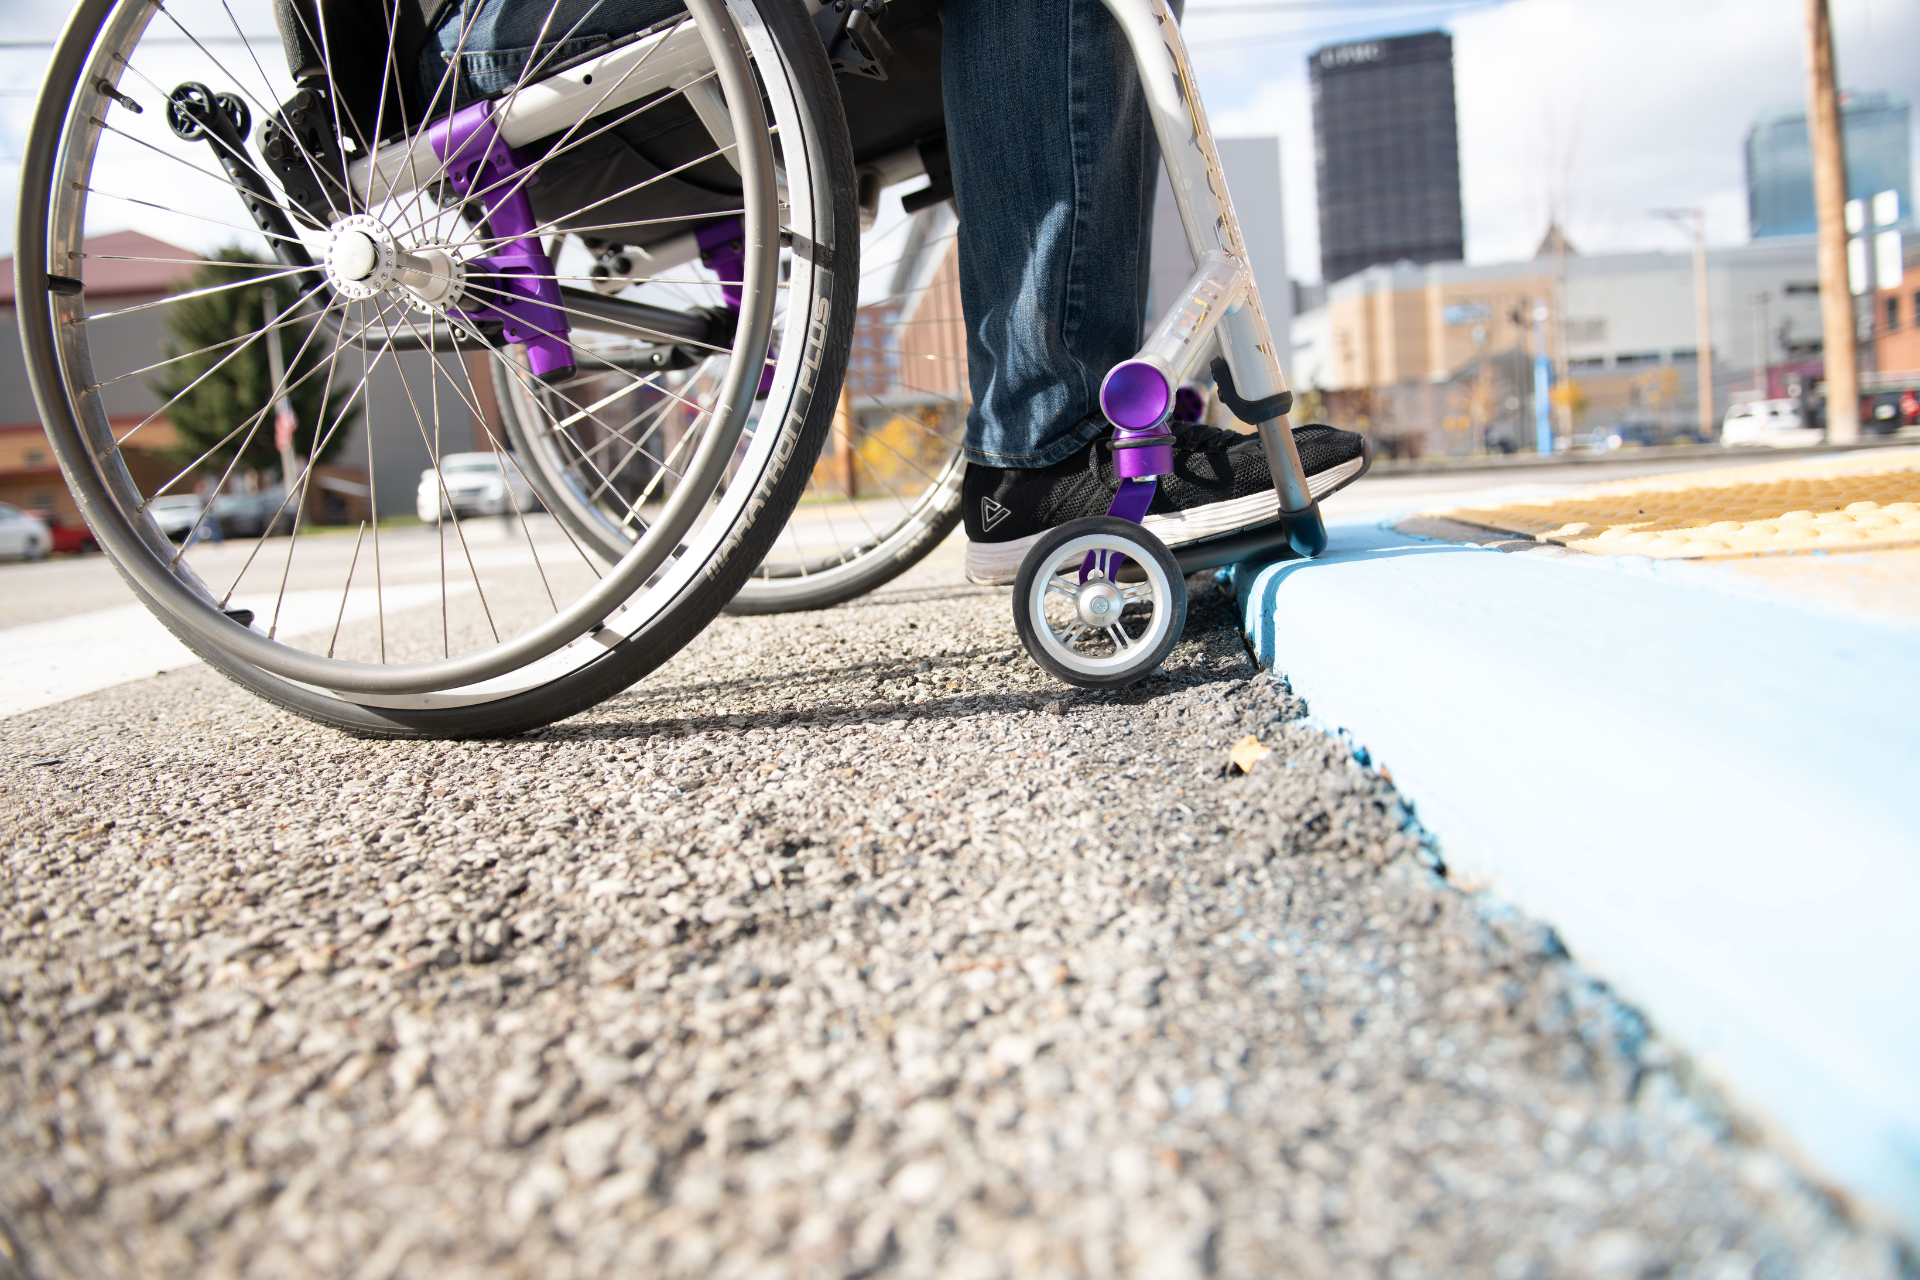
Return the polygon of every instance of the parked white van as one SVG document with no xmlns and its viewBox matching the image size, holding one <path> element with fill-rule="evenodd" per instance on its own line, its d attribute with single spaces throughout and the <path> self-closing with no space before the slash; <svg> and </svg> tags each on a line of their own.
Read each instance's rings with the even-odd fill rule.
<svg viewBox="0 0 1920 1280">
<path fill-rule="evenodd" d="M 542 509 L 519 465 L 510 455 L 489 452 L 445 454 L 438 474 L 431 468 L 422 473 L 416 496 L 417 515 L 424 523 L 433 524 L 446 517 L 524 513 Z M 509 459 L 503 467 L 502 457 Z"/>
<path fill-rule="evenodd" d="M 1725 447 L 1758 446 L 1781 448 L 1820 445 L 1824 439 L 1824 431 L 1803 426 L 1797 402 L 1789 397 L 1737 404 L 1730 407 L 1724 420 L 1720 443 Z"/>
</svg>

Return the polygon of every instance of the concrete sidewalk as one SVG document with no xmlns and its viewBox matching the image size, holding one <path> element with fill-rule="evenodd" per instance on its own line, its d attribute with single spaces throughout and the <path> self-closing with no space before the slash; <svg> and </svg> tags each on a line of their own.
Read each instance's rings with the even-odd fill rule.
<svg viewBox="0 0 1920 1280">
<path fill-rule="evenodd" d="M 1600 509 L 1653 518 L 1653 497 L 1667 504 L 1656 538 L 1687 529 L 1684 492 L 1788 485 L 1779 475 L 1724 472 L 1682 479 L 1624 481 L 1590 492 L 1457 500 L 1416 520 L 1407 511 L 1336 519 L 1330 551 L 1317 561 L 1240 567 L 1235 576 L 1246 631 L 1261 661 L 1285 672 L 1322 724 L 1350 731 L 1418 805 L 1452 871 L 1557 924 L 1577 958 L 1615 984 L 1839 1185 L 1920 1232 L 1920 1006 L 1912 981 L 1919 971 L 1920 829 L 1911 811 L 1920 731 L 1920 551 L 1839 553 L 1778 519 L 1816 555 L 1734 558 L 1724 529 L 1706 561 L 1584 554 L 1504 528 L 1582 546 L 1601 543 Z M 1870 494 L 1842 494 L 1859 533 L 1902 534 L 1917 461 L 1887 452 Z M 1785 515 L 1748 502 L 1741 537 Z"/>
</svg>

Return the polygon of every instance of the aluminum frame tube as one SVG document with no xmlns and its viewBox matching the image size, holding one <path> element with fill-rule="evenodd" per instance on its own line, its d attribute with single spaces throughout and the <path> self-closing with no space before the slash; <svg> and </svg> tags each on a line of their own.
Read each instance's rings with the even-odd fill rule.
<svg viewBox="0 0 1920 1280">
<path fill-rule="evenodd" d="M 1197 263 L 1218 251 L 1246 270 L 1247 255 L 1216 148 L 1178 24 L 1164 0 L 1102 0 L 1124 31 L 1132 50 L 1190 248 Z M 1258 293 L 1249 273 L 1241 300 L 1230 306 L 1218 329 L 1222 350 L 1241 395 L 1256 401 L 1288 390 Z M 1301 514 L 1314 506 L 1286 415 L 1256 425 L 1274 479 L 1283 514 Z"/>
<path fill-rule="evenodd" d="M 564 131 L 584 118 L 606 114 L 652 95 L 684 86 L 715 68 L 711 52 L 696 24 L 685 24 L 560 71 L 513 94 L 493 120 L 499 136 L 512 148 Z M 369 192 L 369 204 L 405 195 L 442 169 L 426 128 L 411 139 L 387 145 L 347 167 L 353 189 Z"/>
<path fill-rule="evenodd" d="M 1103 412 L 1106 408 L 1106 386 L 1115 374 L 1132 366 L 1150 366 L 1165 383 L 1169 408 L 1175 391 L 1205 355 L 1217 326 L 1244 294 L 1250 282 L 1244 264 L 1221 251 L 1213 249 L 1202 257 L 1200 264 L 1177 299 L 1150 332 L 1139 353 L 1110 372 L 1102 390 Z M 1117 425 L 1131 429 L 1133 424 L 1120 422 L 1111 413 L 1107 414 Z"/>
</svg>

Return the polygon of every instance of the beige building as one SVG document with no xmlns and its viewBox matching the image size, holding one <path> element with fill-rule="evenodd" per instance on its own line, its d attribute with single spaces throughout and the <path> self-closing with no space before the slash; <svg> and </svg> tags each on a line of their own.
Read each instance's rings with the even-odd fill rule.
<svg viewBox="0 0 1920 1280">
<path fill-rule="evenodd" d="M 1534 308 L 1547 307 L 1546 350 L 1555 370 L 1553 401 L 1556 434 L 1562 438 L 1632 420 L 1665 430 L 1690 429 L 1697 420 L 1697 339 L 1691 253 L 1580 254 L 1551 238 L 1533 260 L 1498 264 L 1445 263 L 1373 267 L 1329 286 L 1325 304 L 1296 318 L 1291 378 L 1297 393 L 1318 393 L 1330 421 L 1367 431 L 1389 453 L 1458 453 L 1533 447 Z M 1820 328 L 1814 243 L 1808 236 L 1709 251 L 1708 268 L 1716 422 L 1733 398 L 1752 398 L 1768 386 L 1768 375 L 1817 357 Z"/>
</svg>

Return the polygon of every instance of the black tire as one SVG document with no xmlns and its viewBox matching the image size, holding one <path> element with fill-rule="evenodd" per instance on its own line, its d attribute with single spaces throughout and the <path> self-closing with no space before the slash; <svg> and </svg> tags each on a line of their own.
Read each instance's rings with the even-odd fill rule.
<svg viewBox="0 0 1920 1280">
<path fill-rule="evenodd" d="M 1052 676 L 1081 688 L 1122 688 L 1151 674 L 1176 644 L 1184 629 L 1187 610 L 1186 581 L 1172 553 L 1157 537 L 1136 524 L 1108 515 L 1071 521 L 1046 532 L 1024 557 L 1014 584 L 1012 604 L 1016 632 L 1030 656 Z M 1069 613 L 1065 640 L 1045 613 L 1050 596 L 1069 594 L 1060 584 L 1070 579 L 1080 592 L 1099 588 L 1120 610 L 1101 622 L 1106 634 L 1127 638 L 1129 650 L 1112 641 L 1095 641 L 1084 653 L 1073 646 L 1075 632 L 1085 628 L 1091 640 L 1097 633 L 1083 622 L 1076 627 Z M 1058 574 L 1064 556 L 1077 562 L 1083 553 L 1124 555 L 1142 581 L 1126 587 L 1126 577 L 1106 580 L 1101 565 L 1083 582 L 1074 566 Z M 1129 635 L 1122 623 L 1130 615 L 1137 619 L 1141 601 L 1149 602 L 1150 615 L 1137 636 Z M 1076 613 L 1080 602 L 1076 595 L 1070 604 Z M 1096 606 L 1110 603 L 1103 598 L 1090 602 Z"/>
<path fill-rule="evenodd" d="M 242 687 L 297 715 L 362 737 L 453 738 L 509 735 L 538 727 L 595 705 L 659 667 L 707 627 L 765 554 L 803 489 L 831 425 L 834 402 L 819 389 L 836 387 L 843 376 L 853 320 L 858 251 L 854 172 L 840 102 L 818 33 L 794 0 L 735 0 L 736 7 L 750 6 L 778 58 L 800 121 L 783 141 L 790 175 L 799 149 L 813 193 L 811 225 L 797 228 L 809 251 L 792 269 L 810 271 L 815 300 L 795 348 L 802 372 L 778 410 L 776 427 L 758 432 L 752 487 L 726 488 L 730 524 L 714 525 L 696 564 L 683 561 L 660 592 L 657 607 L 624 638 L 604 647 L 586 634 L 552 655 L 565 658 L 513 687 L 410 698 L 342 695 L 276 675 L 208 639 L 206 623 L 193 627 L 175 616 L 177 601 L 164 601 L 140 585 L 127 560 L 168 562 L 169 553 L 124 467 L 96 465 L 81 416 L 67 390 L 58 327 L 86 314 L 73 294 L 49 287 L 49 197 L 58 178 L 71 113 L 108 110 L 93 85 L 97 35 L 115 18 L 121 0 L 82 0 L 54 53 L 23 164 L 16 285 L 28 369 L 56 454 L 96 538 L 141 601 L 194 652 Z M 193 608 L 214 608 L 214 596 L 183 568 L 178 575 L 200 593 Z"/>
<path fill-rule="evenodd" d="M 894 579 L 921 561 L 959 526 L 962 516 L 959 497 L 965 462 L 957 456 L 953 460 L 950 500 L 929 504 L 884 544 L 861 556 L 854 566 L 855 571 L 808 590 L 784 594 L 752 591 L 754 586 L 768 581 L 758 576 L 765 566 L 749 577 L 748 585 L 726 606 L 726 613 L 743 617 L 823 609 L 860 597 Z"/>
</svg>

